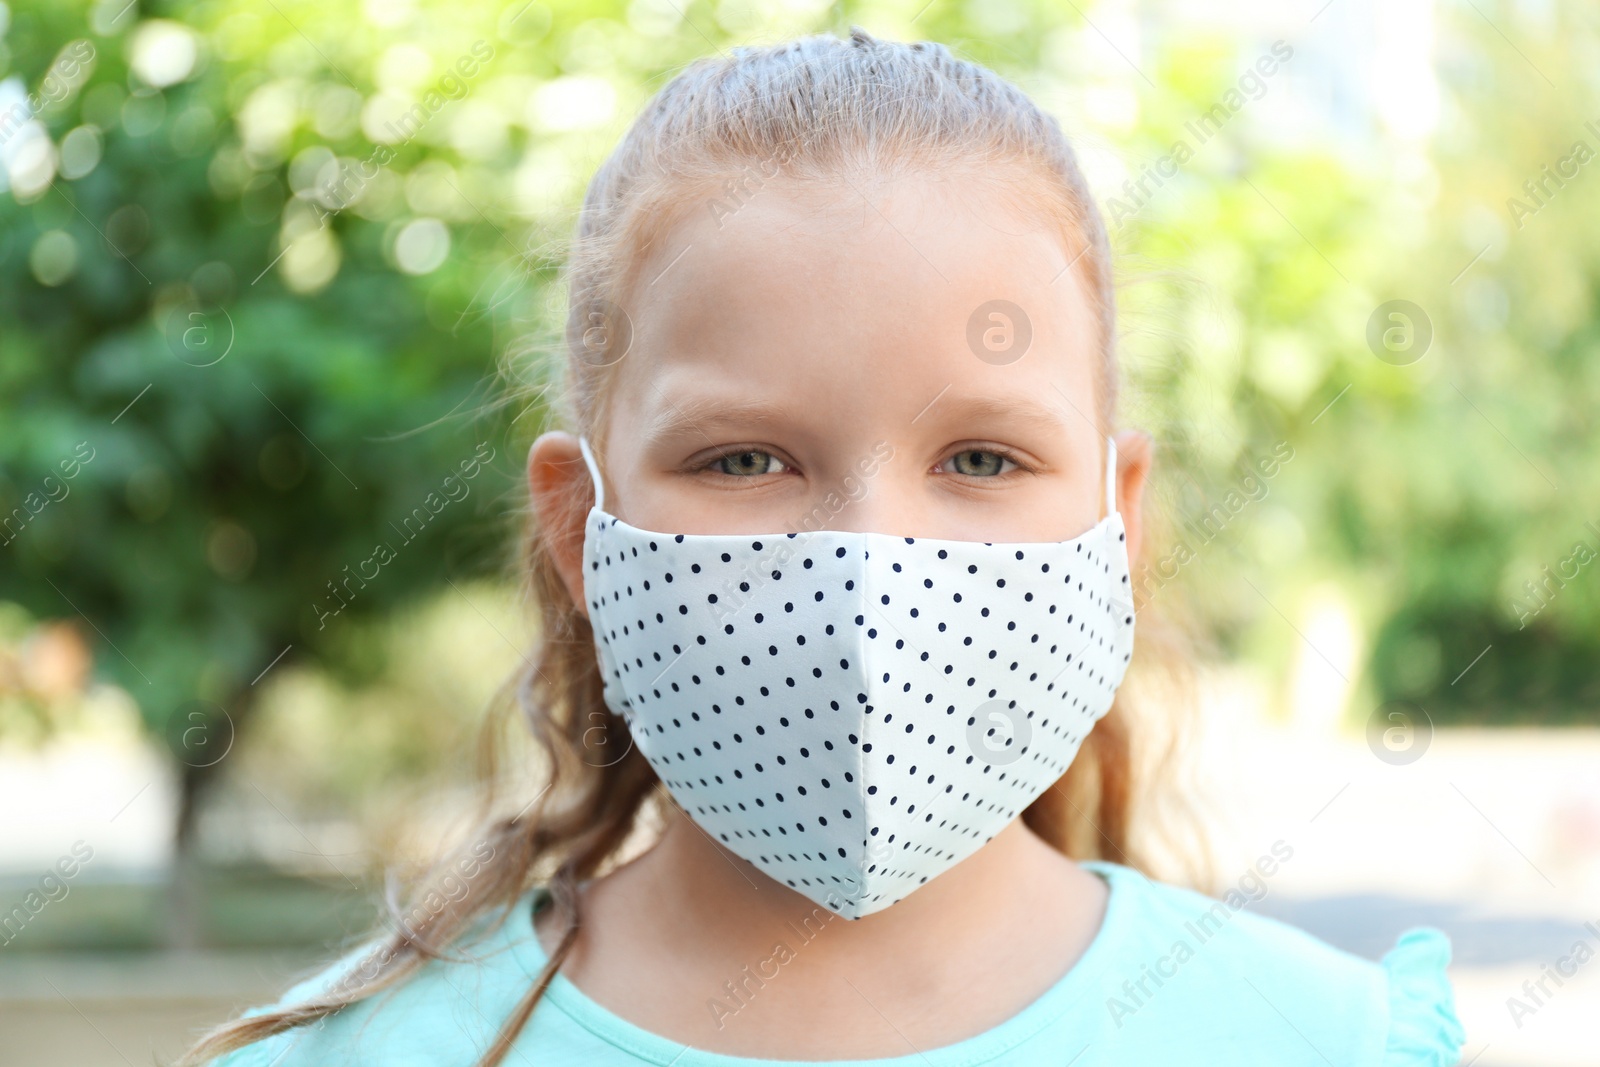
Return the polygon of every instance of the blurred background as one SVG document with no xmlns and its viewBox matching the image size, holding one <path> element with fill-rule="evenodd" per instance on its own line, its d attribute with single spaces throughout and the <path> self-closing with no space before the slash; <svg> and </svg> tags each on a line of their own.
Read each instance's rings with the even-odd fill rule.
<svg viewBox="0 0 1600 1067">
<path fill-rule="evenodd" d="M 372 923 L 384 865 L 423 858 L 463 825 L 484 709 L 536 639 L 514 568 L 522 457 L 541 428 L 565 309 L 557 270 L 585 183 L 643 101 L 686 62 L 723 49 L 817 31 L 936 40 L 1011 77 L 1058 117 L 1077 144 L 1119 254 L 1125 422 L 1156 434 L 1165 529 L 1137 583 L 1141 604 L 1175 608 L 1198 634 L 1201 717 L 1179 781 L 1223 890 L 1280 839 L 1294 850 L 1255 907 L 1372 959 L 1417 922 L 1447 930 L 1468 1061 L 1486 1067 L 1600 1063 L 1600 963 L 1528 991 L 1580 942 L 1600 953 L 1600 161 L 1600 17 L 1578 0 L 1189 0 L 828 2 L 752 0 L 36 2 L 0 2 L 0 1057 L 7 1065 L 134 1063 L 178 1054 L 196 1029 L 268 999 Z"/>
</svg>

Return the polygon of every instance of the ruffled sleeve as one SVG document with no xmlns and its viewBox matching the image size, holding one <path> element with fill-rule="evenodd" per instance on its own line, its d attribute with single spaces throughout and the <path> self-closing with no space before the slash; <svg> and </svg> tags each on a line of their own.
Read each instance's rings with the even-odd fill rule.
<svg viewBox="0 0 1600 1067">
<path fill-rule="evenodd" d="M 1389 1028 L 1381 1067 L 1455 1067 L 1466 1037 L 1455 1012 L 1453 992 L 1445 972 L 1451 958 L 1451 945 L 1444 932 L 1425 926 L 1407 929 L 1381 961 L 1388 985 Z"/>
</svg>

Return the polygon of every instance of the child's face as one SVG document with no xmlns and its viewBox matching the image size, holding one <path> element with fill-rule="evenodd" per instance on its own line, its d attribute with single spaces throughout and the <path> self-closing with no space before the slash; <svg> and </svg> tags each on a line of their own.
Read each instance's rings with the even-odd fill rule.
<svg viewBox="0 0 1600 1067">
<path fill-rule="evenodd" d="M 804 187 L 788 178 L 765 182 L 733 214 L 696 205 L 642 264 L 624 308 L 632 323 L 632 345 L 618 369 L 604 442 L 607 511 L 640 528 L 687 533 L 772 533 L 821 528 L 976 541 L 1044 541 L 1070 539 L 1091 528 L 1102 514 L 1105 447 L 1094 382 L 1097 324 L 1067 251 L 1038 217 L 1020 214 L 971 178 L 918 176 L 852 188 L 849 184 Z M 1124 463 L 1122 498 L 1136 512 L 1145 454 L 1136 439 Z M 979 309 L 998 299 L 1019 307 L 1027 319 L 990 318 Z M 533 457 L 535 496 L 540 492 L 540 440 Z M 1133 552 L 1136 516 L 1123 506 Z M 546 448 L 550 458 L 572 446 L 564 440 Z"/>
</svg>

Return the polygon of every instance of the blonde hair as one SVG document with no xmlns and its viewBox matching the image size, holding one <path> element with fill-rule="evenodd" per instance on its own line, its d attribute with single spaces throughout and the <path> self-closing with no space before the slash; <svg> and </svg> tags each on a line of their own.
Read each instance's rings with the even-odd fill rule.
<svg viewBox="0 0 1600 1067">
<path fill-rule="evenodd" d="M 651 101 L 589 184 L 567 267 L 569 283 L 565 419 L 597 444 L 605 440 L 606 400 L 621 361 L 614 347 L 628 332 L 616 318 L 646 254 L 685 212 L 723 196 L 751 173 L 824 180 L 964 165 L 1057 226 L 1100 325 L 1096 404 L 1102 428 L 1110 425 L 1117 386 L 1112 275 L 1106 230 L 1058 123 L 1002 77 L 931 42 L 895 43 L 853 29 L 847 40 L 823 35 L 701 59 L 679 74 Z M 579 927 L 578 885 L 601 872 L 633 831 L 647 802 L 671 800 L 618 718 L 605 707 L 590 625 L 568 594 L 530 508 L 523 545 L 526 587 L 543 623 L 535 657 L 507 687 L 548 759 L 551 783 L 526 812 L 489 821 L 476 847 L 491 850 L 467 894 L 410 923 L 390 898 L 397 929 L 326 993 L 312 1001 L 229 1022 L 204 1037 L 181 1062 L 190 1064 L 332 1014 L 408 978 L 496 905 L 508 912 L 541 879 L 566 922 L 547 964 L 480 1061 L 480 1067 L 499 1065 L 573 946 Z M 1128 695 L 1151 670 L 1182 666 L 1174 641 L 1141 616 L 1139 652 L 1114 708 L 1092 729 L 1064 778 L 1023 812 L 1026 825 L 1069 856 L 1101 857 L 1148 869 L 1129 832 L 1140 789 L 1134 736 L 1172 733 L 1133 729 Z M 580 482 L 565 505 L 581 516 L 593 498 Z"/>
</svg>

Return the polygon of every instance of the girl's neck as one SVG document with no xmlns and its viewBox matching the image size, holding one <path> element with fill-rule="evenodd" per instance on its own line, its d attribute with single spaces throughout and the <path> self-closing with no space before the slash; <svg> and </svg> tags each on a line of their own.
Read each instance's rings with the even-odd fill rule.
<svg viewBox="0 0 1600 1067">
<path fill-rule="evenodd" d="M 1071 968 L 1099 931 L 1107 904 L 1107 884 L 1041 840 L 1019 818 L 967 859 L 885 910 L 851 921 L 795 892 L 719 846 L 674 805 L 662 834 L 650 850 L 582 889 L 583 927 L 562 972 L 590 998 L 638 1026 L 699 1048 L 760 1058 L 851 1059 L 905 1054 L 907 1039 L 920 1049 L 953 1043 L 999 1025 L 1039 997 Z M 774 984 L 740 1010 L 739 1025 L 714 1025 L 706 1006 L 746 979 L 746 968 L 763 971 Z M 559 938 L 558 918 L 542 911 L 537 931 L 547 953 Z M 795 1022 L 829 1018 L 829 1029 Z"/>
</svg>

